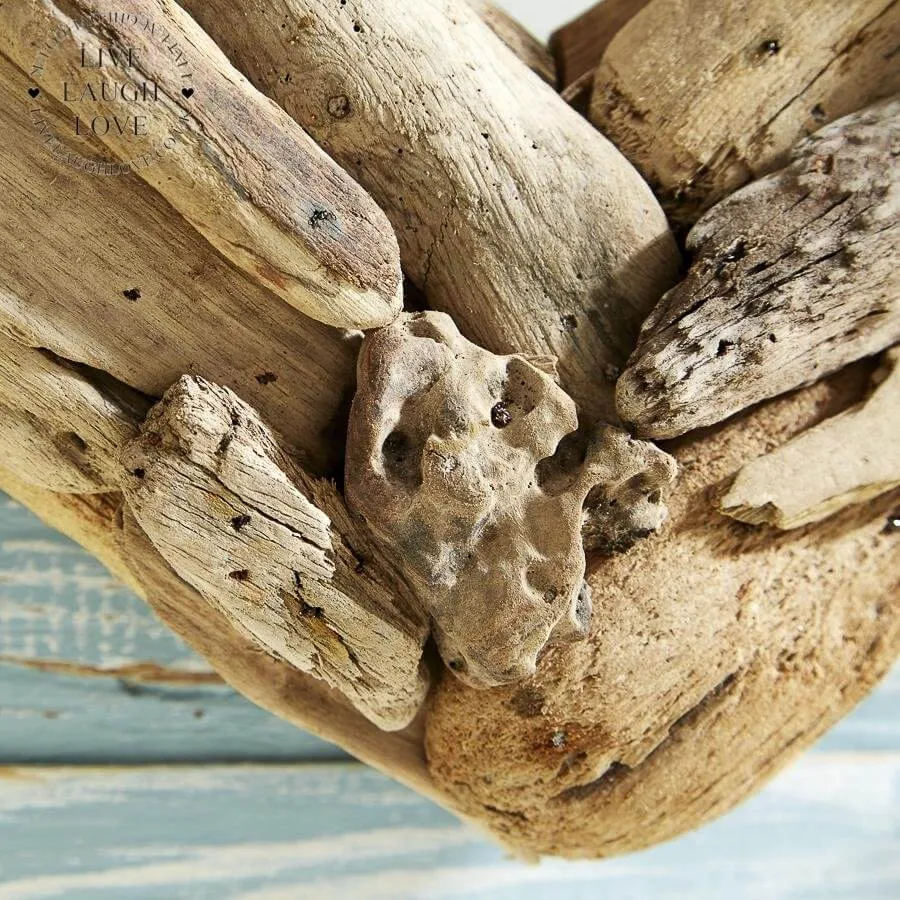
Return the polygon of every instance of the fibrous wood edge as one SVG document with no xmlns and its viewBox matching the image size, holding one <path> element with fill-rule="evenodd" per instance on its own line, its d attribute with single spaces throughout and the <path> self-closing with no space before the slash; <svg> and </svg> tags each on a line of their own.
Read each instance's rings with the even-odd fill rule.
<svg viewBox="0 0 900 900">
<path fill-rule="evenodd" d="M 589 417 L 614 415 L 611 388 L 643 318 L 677 273 L 677 252 L 665 218 L 648 187 L 616 149 L 497 40 L 462 0 L 378 0 L 327 5 L 308 0 L 255 0 L 239 6 L 226 0 L 189 0 L 185 5 L 253 83 L 280 103 L 342 165 L 366 187 L 384 209 L 397 231 L 405 273 L 424 293 L 429 307 L 452 314 L 465 337 L 494 352 L 557 356 L 563 385 Z"/>
<path fill-rule="evenodd" d="M 556 75 L 554 58 L 548 48 L 517 20 L 496 4 L 482 0 L 466 0 L 498 38 L 530 69 L 550 85 L 556 85 Z"/>
<path fill-rule="evenodd" d="M 874 391 L 862 404 L 803 433 L 782 446 L 744 466 L 718 504 L 722 512 L 734 518 L 753 524 L 771 524 L 782 529 L 795 528 L 825 519 L 849 505 L 863 502 L 900 486 L 900 347 L 886 352 L 882 365 L 873 377 Z"/>
<path fill-rule="evenodd" d="M 556 30 L 550 37 L 549 47 L 555 61 L 560 91 L 564 91 L 588 74 L 592 74 L 610 43 L 618 31 L 647 4 L 648 0 L 601 0 L 592 7 Z"/>
<path fill-rule="evenodd" d="M 829 0 L 741 0 L 724 4 L 716 0 L 653 0 L 616 34 L 597 69 L 590 118 L 648 179 L 675 224 L 692 224 L 704 210 L 748 181 L 783 164 L 786 152 L 799 138 L 826 123 L 900 90 L 900 72 L 895 55 L 900 19 L 900 1 L 880 0 L 840 3 Z"/>
<path fill-rule="evenodd" d="M 716 492 L 744 463 L 860 399 L 870 370 L 855 366 L 831 380 L 763 406 L 723 426 L 669 447 L 678 460 L 682 476 L 670 502 L 671 522 L 663 533 L 618 557 L 594 561 L 588 580 L 594 591 L 595 614 L 589 639 L 545 655 L 534 678 L 519 685 L 476 694 L 449 677 L 440 682 L 429 710 L 425 739 L 431 775 L 457 804 L 521 851 L 577 857 L 612 856 L 670 839 L 719 815 L 757 788 L 861 700 L 900 654 L 900 532 L 890 526 L 900 507 L 900 491 L 849 509 L 822 524 L 784 533 L 755 529 L 722 516 L 713 505 Z"/>
<path fill-rule="evenodd" d="M 251 638 L 272 654 L 339 689 L 364 715 L 382 728 L 396 730 L 409 724 L 424 700 L 429 684 L 421 659 L 429 625 L 404 599 L 402 583 L 390 577 L 375 555 L 373 545 L 343 507 L 343 501 L 331 484 L 311 479 L 293 463 L 253 409 L 228 390 L 198 378 L 184 377 L 155 405 L 123 455 L 122 487 L 131 512 L 160 553 L 180 576 Z"/>
<path fill-rule="evenodd" d="M 36 0 L 26 3 L 7 3 L 0 12 L 4 52 L 46 92 L 61 100 L 64 80 L 75 86 L 82 84 L 80 48 L 104 46 L 130 62 L 129 70 L 109 56 L 103 77 L 123 84 L 142 79 L 157 84 L 158 98 L 145 122 L 149 135 L 141 156 L 132 137 L 117 136 L 113 127 L 101 138 L 110 152 L 163 195 L 219 251 L 289 303 L 314 318 L 338 327 L 366 328 L 388 323 L 402 308 L 402 279 L 396 240 L 383 212 L 281 109 L 257 92 L 180 7 L 162 0 L 71 0 L 61 7 L 53 0 Z M 134 112 L 124 101 L 97 101 L 95 109 L 124 120 Z M 59 33 L 70 35 L 36 62 L 37 52 Z M 35 99 L 29 112 L 34 124 L 41 119 L 41 102 Z M 192 97 L 181 96 L 188 76 Z"/>
<path fill-rule="evenodd" d="M 277 427 L 311 472 L 337 471 L 342 458 L 341 426 L 334 427 L 353 389 L 355 345 L 338 331 L 307 318 L 220 256 L 162 197 L 140 179 L 89 176 L 74 169 L 45 149 L 23 113 L 29 79 L 0 55 L 0 123 L 4 137 L 0 147 L 0 246 L 0 331 L 26 347 L 48 350 L 60 359 L 88 366 L 150 397 L 158 397 L 186 371 L 230 387 Z M 43 117 L 55 131 L 68 127 L 62 107 L 48 97 L 42 104 Z M 102 323 L 103 340 L 98 340 L 98 323 Z"/>
<path fill-rule="evenodd" d="M 687 237 L 694 259 L 686 279 L 664 296 L 642 328 L 639 342 L 616 388 L 619 414 L 644 437 L 667 438 L 717 422 L 752 404 L 807 383 L 900 341 L 900 274 L 896 263 L 900 244 L 900 170 L 896 158 L 900 141 L 900 99 L 893 99 L 834 122 L 797 144 L 788 167 L 741 189 L 709 210 Z"/>
</svg>

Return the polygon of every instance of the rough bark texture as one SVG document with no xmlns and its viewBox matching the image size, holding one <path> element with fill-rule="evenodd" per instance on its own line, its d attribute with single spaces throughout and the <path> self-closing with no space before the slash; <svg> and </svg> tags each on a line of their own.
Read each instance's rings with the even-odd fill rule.
<svg viewBox="0 0 900 900">
<path fill-rule="evenodd" d="M 772 524 L 783 529 L 795 528 L 824 519 L 849 505 L 865 501 L 900 486 L 900 347 L 886 353 L 883 364 L 873 378 L 874 392 L 864 403 L 803 433 L 771 453 L 754 460 L 743 467 L 719 503 L 719 508 L 729 516 L 753 524 Z"/>
<path fill-rule="evenodd" d="M 406 316 L 368 336 L 362 349 L 348 435 L 345 483 L 348 502 L 392 555 L 434 627 L 433 632 L 443 658 L 458 677 L 475 686 L 506 684 L 534 673 L 538 656 L 548 644 L 580 639 L 587 631 L 591 614 L 590 592 L 584 588 L 585 559 L 581 524 L 588 517 L 591 542 L 623 546 L 658 529 L 667 514 L 662 498 L 675 477 L 675 462 L 653 445 L 634 440 L 611 425 L 578 448 L 576 406 L 550 375 L 520 356 L 496 356 L 464 339 L 447 315 L 430 312 Z"/>
<path fill-rule="evenodd" d="M 549 84 L 556 85 L 556 75 L 554 59 L 548 48 L 520 23 L 501 8 L 484 0 L 466 0 L 478 14 L 482 20 L 511 51 L 527 66 Z"/>
<path fill-rule="evenodd" d="M 743 408 L 813 380 L 900 341 L 900 272 L 896 263 L 900 246 L 900 100 L 893 100 L 830 124 L 796 146 L 789 167 L 743 188 L 710 210 L 689 234 L 688 245 L 695 259 L 686 279 L 664 297 L 644 325 L 638 345 L 617 387 L 618 412 L 644 437 L 667 438 L 720 421 Z"/>
<path fill-rule="evenodd" d="M 564 387 L 589 414 L 613 415 L 613 382 L 650 307 L 675 277 L 678 256 L 662 212 L 647 186 L 614 148 L 507 50 L 461 0 L 377 0 L 327 5 L 309 0 L 255 0 L 239 5 L 226 0 L 190 0 L 185 5 L 255 84 L 275 99 L 371 192 L 387 213 L 397 232 L 406 275 L 423 290 L 429 306 L 452 314 L 465 336 L 495 353 L 556 354 Z"/>
<path fill-rule="evenodd" d="M 637 13 L 647 4 L 648 0 L 602 0 L 570 22 L 555 31 L 551 36 L 549 44 L 556 66 L 558 88 L 563 91 L 590 73 L 593 82 L 593 72 L 616 33 Z"/>
<path fill-rule="evenodd" d="M 460 806 L 522 851 L 581 857 L 607 856 L 638 849 L 673 837 L 716 816 L 755 789 L 855 704 L 888 669 L 900 650 L 900 533 L 887 524 L 900 506 L 900 491 L 846 511 L 819 525 L 785 533 L 754 529 L 718 514 L 711 495 L 748 460 L 770 450 L 859 397 L 869 373 L 857 369 L 760 408 L 720 428 L 672 446 L 682 472 L 670 502 L 671 521 L 662 534 L 617 557 L 594 562 L 588 579 L 594 591 L 594 624 L 588 640 L 548 652 L 532 681 L 476 694 L 451 677 L 442 678 L 428 714 L 426 743 L 430 769 L 437 783 Z"/>
<path fill-rule="evenodd" d="M 895 0 L 861 0 L 847 4 L 828 0 L 742 0 L 726 3 L 715 0 L 653 0 L 613 38 L 596 73 L 591 118 L 648 179 L 674 222 L 692 224 L 705 209 L 748 181 L 783 164 L 785 154 L 799 138 L 822 125 L 900 90 L 900 67 L 895 59 L 900 22 L 900 3 Z"/>
<path fill-rule="evenodd" d="M 69 0 L 61 7 L 53 0 L 6 3 L 0 12 L 3 52 L 35 81 L 39 89 L 60 99 L 67 93 L 71 104 L 87 80 L 82 61 L 103 46 L 107 54 L 101 77 L 110 83 L 155 82 L 159 94 L 144 122 L 147 138 L 112 127 L 101 138 L 112 155 L 154 187 L 225 256 L 290 303 L 316 319 L 342 327 L 373 327 L 390 321 L 401 310 L 401 274 L 396 240 L 388 222 L 373 201 L 280 109 L 260 94 L 230 65 L 222 52 L 177 5 L 159 0 Z M 134 114 L 135 103 L 98 99 L 90 104 L 93 113 L 124 121 Z M 56 34 L 67 34 L 51 52 L 39 57 L 38 52 Z M 32 120 L 40 120 L 42 100 L 32 101 Z"/>
<path fill-rule="evenodd" d="M 23 113 L 29 80 L 0 56 L 0 123 L 4 137 L 0 147 L 0 331 L 25 347 L 44 348 L 64 360 L 84 364 L 151 397 L 158 397 L 186 371 L 232 388 L 278 428 L 294 450 L 302 452 L 305 466 L 315 472 L 337 471 L 342 461 L 342 427 L 333 424 L 345 415 L 354 381 L 355 345 L 337 331 L 308 319 L 218 255 L 150 186 L 135 178 L 90 177 L 46 151 Z M 43 115 L 55 130 L 63 128 L 64 114 L 49 98 L 42 105 Z"/>
<path fill-rule="evenodd" d="M 389 731 L 404 727 L 413 719 L 427 692 L 427 676 L 420 663 L 429 626 L 403 600 L 402 584 L 391 579 L 376 558 L 371 544 L 345 511 L 342 500 L 330 483 L 313 481 L 293 464 L 255 411 L 229 391 L 200 379 L 185 377 L 169 390 L 142 426 L 140 438 L 126 448 L 122 483 L 126 499 L 144 531 L 176 572 L 271 654 L 339 689 L 371 720 Z"/>
</svg>

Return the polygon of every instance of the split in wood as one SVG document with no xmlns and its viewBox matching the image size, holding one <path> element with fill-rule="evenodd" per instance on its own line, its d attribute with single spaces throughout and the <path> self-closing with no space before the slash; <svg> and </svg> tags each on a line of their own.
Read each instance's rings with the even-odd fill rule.
<svg viewBox="0 0 900 900">
<path fill-rule="evenodd" d="M 614 417 L 613 384 L 652 305 L 677 276 L 678 254 L 663 213 L 648 186 L 613 146 L 501 45 L 463 0 L 372 0 L 352 7 L 306 0 L 261 0 L 252 17 L 231 0 L 185 0 L 184 4 L 254 84 L 278 102 L 370 192 L 394 224 L 406 275 L 424 292 L 429 307 L 450 313 L 468 338 L 495 352 L 557 356 L 563 385 L 587 418 Z"/>
<path fill-rule="evenodd" d="M 655 446 L 636 441 L 614 427 L 602 426 L 590 441 L 579 435 L 575 405 L 547 371 L 521 356 L 495 356 L 463 338 L 448 315 L 433 312 L 405 316 L 366 337 L 359 363 L 358 390 L 352 406 L 345 480 L 348 503 L 387 548 L 433 624 L 437 644 L 448 666 L 470 685 L 485 687 L 511 682 L 534 674 L 538 657 L 549 643 L 579 639 L 587 633 L 591 614 L 590 592 L 584 583 L 583 525 L 591 545 L 618 550 L 657 529 L 667 514 L 661 496 L 675 477 L 675 462 Z"/>
<path fill-rule="evenodd" d="M 83 52 L 94 58 L 104 47 L 104 79 L 126 85 L 141 79 L 154 86 L 153 114 L 142 118 L 143 139 L 114 127 L 95 129 L 106 148 L 158 191 L 225 256 L 305 314 L 332 325 L 363 329 L 387 323 L 400 311 L 402 280 L 396 240 L 387 219 L 369 196 L 335 164 L 289 116 L 254 89 L 199 27 L 176 5 L 143 0 L 76 0 L 58 5 L 56 0 L 37 0 L 33 3 L 6 3 L 0 11 L 3 52 L 25 72 L 35 71 L 35 50 L 55 41 L 55 51 L 43 54 L 36 79 L 41 89 L 59 99 L 84 82 Z M 119 97 L 109 99 L 95 87 L 91 106 L 105 122 L 131 122 L 135 107 Z M 30 116 L 46 139 L 53 138 L 42 119 L 41 101 L 35 100 Z"/>
<path fill-rule="evenodd" d="M 863 502 L 900 486 L 900 349 L 896 348 L 885 354 L 884 363 L 873 378 L 874 392 L 865 402 L 804 432 L 784 445 L 744 466 L 719 502 L 719 508 L 729 516 L 753 524 L 770 524 L 782 529 L 791 529 L 819 521 L 853 504 Z"/>
<path fill-rule="evenodd" d="M 709 211 L 688 235 L 688 246 L 695 258 L 686 279 L 665 296 L 646 322 L 636 349 L 617 386 L 618 412 L 645 437 L 667 438 L 719 422 L 750 405 L 808 383 L 900 341 L 900 273 L 896 262 L 900 245 L 900 169 L 895 158 L 900 141 L 900 99 L 895 99 L 834 122 L 798 144 L 788 167 L 738 191 Z"/>
<path fill-rule="evenodd" d="M 178 574 L 265 650 L 342 691 L 369 720 L 390 731 L 410 723 L 426 695 L 428 680 L 421 658 L 428 625 L 403 603 L 403 588 L 388 576 L 374 548 L 350 518 L 332 485 L 311 479 L 292 463 L 254 410 L 229 391 L 198 378 L 183 377 L 151 411 L 138 437 L 124 452 L 123 489 L 130 508 L 156 548 Z"/>
</svg>

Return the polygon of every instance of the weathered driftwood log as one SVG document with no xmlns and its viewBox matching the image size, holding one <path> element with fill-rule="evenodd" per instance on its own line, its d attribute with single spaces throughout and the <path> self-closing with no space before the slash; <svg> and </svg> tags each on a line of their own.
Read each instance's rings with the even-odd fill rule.
<svg viewBox="0 0 900 900">
<path fill-rule="evenodd" d="M 646 5 L 649 0 L 601 0 L 570 22 L 557 29 L 550 37 L 549 47 L 555 61 L 558 88 L 563 91 L 588 75 L 593 83 L 593 73 L 614 36 L 630 19 Z"/>
<path fill-rule="evenodd" d="M 662 439 L 717 422 L 756 402 L 802 385 L 900 341 L 900 272 L 896 263 L 900 246 L 900 168 L 895 161 L 900 140 L 900 98 L 846 117 L 824 128 L 795 147 L 789 167 L 741 189 L 709 211 L 688 235 L 688 246 L 695 258 L 687 278 L 665 296 L 646 322 L 637 347 L 617 387 L 618 412 L 643 435 Z"/>
<path fill-rule="evenodd" d="M 782 529 L 795 528 L 827 518 L 849 505 L 863 502 L 900 486 L 900 347 L 885 353 L 884 363 L 873 378 L 874 392 L 864 403 L 801 434 L 784 445 L 744 466 L 719 502 L 719 508 L 730 517 L 754 524 L 771 524 Z"/>
<path fill-rule="evenodd" d="M 82 110 L 83 92 L 89 89 L 91 114 L 126 125 L 94 130 L 114 156 L 155 188 L 224 255 L 304 313 L 329 324 L 346 327 L 373 327 L 390 321 L 401 309 L 401 275 L 396 241 L 389 223 L 370 197 L 326 156 L 291 118 L 255 90 L 230 64 L 222 52 L 177 5 L 156 0 L 73 0 L 59 7 L 55 0 L 7 3 L 0 10 L 2 50 L 46 92 Z M 101 91 L 100 83 L 153 85 L 147 113 L 138 125 L 132 93 Z M 86 77 L 85 60 L 102 68 L 102 76 Z M 30 111 L 36 125 L 41 119 L 40 95 Z"/>
<path fill-rule="evenodd" d="M 152 397 L 158 397 L 186 371 L 232 388 L 277 427 L 312 472 L 336 471 L 342 460 L 342 408 L 352 391 L 355 346 L 335 330 L 308 319 L 219 256 L 152 188 L 135 178 L 88 177 L 44 149 L 22 111 L 30 81 L 0 55 L 0 194 L 0 330 L 25 346 L 48 349 L 61 358 L 84 364 Z M 48 98 L 42 104 L 42 116 L 55 131 L 64 128 L 65 117 L 58 105 Z"/>
<path fill-rule="evenodd" d="M 520 356 L 495 356 L 464 339 L 448 316 L 436 312 L 406 316 L 366 337 L 358 364 L 358 390 L 351 409 L 345 481 L 348 502 L 385 546 L 434 625 L 433 632 L 444 660 L 459 677 L 476 686 L 500 685 L 532 675 L 546 645 L 583 638 L 591 619 L 590 593 L 584 585 L 585 559 L 581 536 L 585 502 L 591 497 L 590 539 L 608 545 L 624 545 L 657 529 L 666 516 L 662 496 L 675 477 L 675 462 L 653 445 L 634 440 L 611 426 L 586 448 L 568 450 L 578 425 L 575 404 L 548 373 Z"/>
<path fill-rule="evenodd" d="M 428 682 L 420 662 L 429 627 L 403 601 L 402 583 L 390 580 L 360 529 L 354 525 L 332 485 L 310 479 L 288 457 L 254 411 L 231 392 L 198 378 L 182 378 L 151 411 L 137 438 L 124 453 L 123 487 L 127 501 L 141 527 L 176 572 L 270 653 L 340 689 L 372 722 L 391 730 L 407 726 L 425 698 Z"/>
<path fill-rule="evenodd" d="M 495 4 L 484 0 L 466 0 L 478 14 L 482 20 L 495 34 L 520 60 L 550 85 L 556 85 L 556 75 L 554 59 L 548 48 L 520 23 Z"/>
<path fill-rule="evenodd" d="M 665 219 L 649 189 L 618 152 L 505 48 L 462 0 L 373 0 L 367 3 L 324 4 L 308 0 L 256 0 L 239 6 L 227 0 L 188 0 L 187 7 L 252 82 L 279 102 L 340 163 L 366 187 L 385 210 L 397 231 L 405 272 L 423 290 L 429 306 L 452 314 L 466 337 L 494 352 L 557 355 L 563 385 L 587 414 L 613 416 L 612 386 L 643 318 L 676 274 L 677 253 Z"/>
<path fill-rule="evenodd" d="M 705 209 L 748 181 L 783 164 L 785 154 L 799 138 L 822 125 L 900 91 L 900 71 L 895 54 L 900 22 L 900 3 L 895 0 L 860 0 L 848 4 L 824 0 L 740 0 L 724 4 L 718 0 L 653 0 L 620 30 L 611 42 L 596 73 L 590 117 L 648 179 L 673 221 L 692 224 Z"/>
</svg>

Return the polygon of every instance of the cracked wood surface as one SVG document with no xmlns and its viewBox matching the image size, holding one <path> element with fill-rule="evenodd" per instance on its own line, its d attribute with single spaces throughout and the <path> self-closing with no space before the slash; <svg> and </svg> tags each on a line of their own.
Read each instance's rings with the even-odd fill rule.
<svg viewBox="0 0 900 900">
<path fill-rule="evenodd" d="M 900 170 L 896 158 L 900 144 L 900 99 L 893 99 L 828 125 L 796 146 L 789 166 L 738 191 L 709 211 L 687 236 L 694 260 L 686 279 L 665 295 L 642 328 L 640 340 L 617 386 L 618 411 L 643 437 L 668 438 L 720 421 L 753 404 L 815 380 L 900 341 L 900 276 L 896 262 L 900 245 Z"/>
<path fill-rule="evenodd" d="M 900 347 L 885 354 L 883 363 L 873 377 L 873 393 L 862 404 L 803 433 L 774 451 L 746 464 L 717 505 L 728 516 L 753 524 L 771 524 L 783 529 L 795 528 L 824 519 L 849 505 L 863 502 L 900 486 Z"/>
<path fill-rule="evenodd" d="M 337 471 L 343 458 L 338 421 L 353 388 L 354 344 L 336 331 L 307 318 L 226 261 L 150 187 L 136 178 L 91 177 L 77 171 L 46 151 L 28 124 L 20 98 L 26 96 L 29 80 L 0 55 L 0 120 L 5 138 L 0 146 L 0 244 L 0 333 L 27 348 L 46 348 L 62 359 L 89 366 L 151 397 L 158 397 L 186 371 L 230 387 L 274 423 L 312 471 Z M 62 106 L 47 98 L 42 111 L 54 128 L 66 127 Z M 98 340 L 98 322 L 102 322 L 104 340 Z"/>
<path fill-rule="evenodd" d="M 100 138 L 112 155 L 158 191 L 222 254 L 292 305 L 316 319 L 339 327 L 366 328 L 389 323 L 402 307 L 402 279 L 396 241 L 389 223 L 371 198 L 335 164 L 286 113 L 255 90 L 181 8 L 163 0 L 70 0 L 60 7 L 54 0 L 15 0 L 0 8 L 0 33 L 4 38 L 4 53 L 44 91 L 61 100 L 89 81 L 82 67 L 84 56 L 106 49 L 103 78 L 121 83 L 155 83 L 152 113 L 144 117 L 145 139 L 109 128 Z M 134 113 L 134 103 L 98 97 L 91 105 L 93 113 L 127 121 Z M 41 100 L 35 99 L 28 114 L 36 125 L 41 119 Z M 53 49 L 39 54 L 53 40 Z"/>
<path fill-rule="evenodd" d="M 509 52 L 462 0 L 378 0 L 328 5 L 310 0 L 255 0 L 238 6 L 228 0 L 190 0 L 185 5 L 254 84 L 276 100 L 377 199 L 396 228 L 406 275 L 423 291 L 429 307 L 452 314 L 465 337 L 494 352 L 558 356 L 563 385 L 588 415 L 613 417 L 612 387 L 646 312 L 677 276 L 677 251 L 661 209 L 644 182 L 615 148 Z"/>
<path fill-rule="evenodd" d="M 381 727 L 392 730 L 408 726 L 424 700 L 429 681 L 421 659 L 428 623 L 405 602 L 401 583 L 387 575 L 370 542 L 345 510 L 341 497 L 330 483 L 313 481 L 291 462 L 255 411 L 231 392 L 203 380 L 185 377 L 169 390 L 144 421 L 139 438 L 127 446 L 123 456 L 125 497 L 141 528 L 176 572 L 267 652 L 341 690 L 361 712 Z"/>
<path fill-rule="evenodd" d="M 846 3 L 823 0 L 742 0 L 726 3 L 715 0 L 653 0 L 616 34 L 596 71 L 590 118 L 648 179 L 675 224 L 691 225 L 705 209 L 747 182 L 784 164 L 785 156 L 798 139 L 822 125 L 900 91 L 900 70 L 896 56 L 900 25 L 899 0 L 862 0 Z"/>
</svg>

